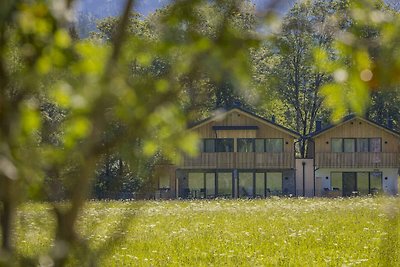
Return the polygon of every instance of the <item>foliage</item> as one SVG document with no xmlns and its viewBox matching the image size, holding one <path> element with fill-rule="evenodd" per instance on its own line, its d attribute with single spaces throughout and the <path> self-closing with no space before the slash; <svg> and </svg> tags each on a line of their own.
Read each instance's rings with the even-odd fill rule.
<svg viewBox="0 0 400 267">
<path fill-rule="evenodd" d="M 46 254 L 57 266 L 64 265 L 71 254 L 79 255 L 82 263 L 87 261 L 89 256 L 88 248 L 75 229 L 75 223 L 90 190 L 95 171 L 103 156 L 117 151 L 132 166 L 143 156 L 152 157 L 159 151 L 172 160 L 179 160 L 181 153 L 195 154 L 195 136 L 184 131 L 187 117 L 179 101 L 185 89 L 180 82 L 181 76 L 196 82 L 198 70 L 207 70 L 211 80 L 222 81 L 225 76 L 229 76 L 239 85 L 245 85 L 249 75 L 246 52 L 259 43 L 255 36 L 237 34 L 229 21 L 240 5 L 239 1 L 216 1 L 215 8 L 224 10 L 215 21 L 216 29 L 212 37 L 200 34 L 189 27 L 185 40 L 180 39 L 179 32 L 187 24 L 197 25 L 200 21 L 193 11 L 204 1 L 179 1 L 159 18 L 164 32 L 155 40 L 139 34 L 127 35 L 125 30 L 132 30 L 130 20 L 138 21 L 131 13 L 132 1 L 128 1 L 125 9 L 115 28 L 107 32 L 112 36 L 109 42 L 74 39 L 70 27 L 71 1 L 57 1 L 49 4 L 45 1 L 32 1 L 1 1 L 0 9 L 0 189 L 2 240 L 2 263 L 37 264 L 37 254 L 29 257 L 15 251 L 13 247 L 13 223 L 17 204 L 28 199 L 44 199 L 62 193 L 67 203 L 51 202 L 52 210 L 55 220 L 53 246 Z M 130 149 L 132 144 L 140 140 L 141 146 L 137 149 Z M 132 73 L 132 68 L 141 70 Z"/>
<path fill-rule="evenodd" d="M 90 202 L 78 222 L 79 230 L 94 250 L 111 236 L 114 241 L 107 244 L 107 251 L 97 256 L 101 266 L 123 266 L 127 265 L 146 266 L 185 266 L 189 265 L 204 266 L 216 265 L 221 266 L 241 265 L 264 266 L 268 265 L 319 266 L 365 265 L 370 266 L 399 266 L 400 235 L 395 229 L 399 222 L 393 220 L 392 214 L 399 213 L 398 198 L 375 198 L 367 197 L 345 199 L 291 199 L 239 200 L 138 202 Z M 43 204 L 27 204 L 22 207 L 18 214 L 17 234 L 18 238 L 17 249 L 24 254 L 32 255 L 45 253 L 51 244 L 51 230 L 55 226 L 48 206 Z M 394 239 L 394 244 L 388 248 L 383 245 L 387 239 Z M 22 224 L 29 224 L 34 230 L 27 233 Z M 119 222 L 127 216 L 129 224 L 121 226 Z M 71 257 L 70 264 L 75 261 Z"/>
<path fill-rule="evenodd" d="M 397 73 L 400 65 L 399 56 L 399 36 L 398 32 L 399 26 L 399 13 L 388 8 L 381 1 L 377 1 L 359 0 L 361 1 L 351 1 L 348 14 L 347 12 L 349 25 L 345 32 L 340 28 L 336 31 L 334 44 L 335 52 L 335 57 L 330 57 L 325 50 L 317 49 L 315 52 L 315 59 L 322 64 L 318 66 L 323 70 L 333 75 L 334 82 L 325 86 L 320 90 L 326 99 L 325 103 L 333 110 L 332 117 L 333 121 L 338 121 L 346 114 L 349 109 L 359 114 L 364 114 L 370 102 L 370 96 L 372 92 L 379 90 L 387 90 L 392 87 L 397 93 L 399 82 Z"/>
</svg>

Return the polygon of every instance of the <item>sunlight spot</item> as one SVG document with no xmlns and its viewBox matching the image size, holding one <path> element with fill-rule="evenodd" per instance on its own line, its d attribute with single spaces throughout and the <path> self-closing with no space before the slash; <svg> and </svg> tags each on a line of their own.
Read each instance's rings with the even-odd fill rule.
<svg viewBox="0 0 400 267">
<path fill-rule="evenodd" d="M 334 78 L 336 82 L 342 83 L 346 81 L 347 81 L 348 75 L 347 71 L 343 69 L 337 69 L 334 73 Z"/>
<path fill-rule="evenodd" d="M 368 69 L 365 69 L 360 72 L 360 76 L 361 80 L 365 81 L 366 82 L 370 81 L 372 79 L 373 75 L 372 71 Z"/>
</svg>

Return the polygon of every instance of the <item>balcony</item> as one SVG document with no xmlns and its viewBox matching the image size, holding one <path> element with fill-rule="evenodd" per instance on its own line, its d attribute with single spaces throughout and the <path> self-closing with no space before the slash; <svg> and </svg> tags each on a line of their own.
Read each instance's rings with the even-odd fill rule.
<svg viewBox="0 0 400 267">
<path fill-rule="evenodd" d="M 246 152 L 217 152 L 215 153 L 200 153 L 196 158 L 185 157 L 180 167 L 184 169 L 283 169 L 294 168 L 295 163 L 294 155 L 291 153 L 268 153 Z"/>
<path fill-rule="evenodd" d="M 320 168 L 397 168 L 400 166 L 399 155 L 398 153 L 368 152 L 358 152 L 354 153 L 315 153 L 315 165 Z"/>
</svg>

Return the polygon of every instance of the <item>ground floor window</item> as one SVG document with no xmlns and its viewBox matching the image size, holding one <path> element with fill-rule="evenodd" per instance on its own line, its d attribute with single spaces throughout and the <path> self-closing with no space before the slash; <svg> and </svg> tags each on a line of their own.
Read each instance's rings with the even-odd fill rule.
<svg viewBox="0 0 400 267">
<path fill-rule="evenodd" d="M 239 184 L 238 191 L 239 197 L 246 198 L 248 198 L 253 197 L 254 179 L 254 173 L 252 172 L 240 172 L 239 175 Z"/>
<path fill-rule="evenodd" d="M 159 183 L 158 188 L 161 189 L 169 189 L 170 187 L 170 179 L 168 175 L 163 175 L 159 177 Z"/>
<path fill-rule="evenodd" d="M 277 195 L 281 195 L 282 193 L 282 173 L 278 172 L 269 172 L 265 175 L 267 175 L 266 180 L 266 185 L 267 189 L 266 190 L 268 195 L 276 196 Z"/>
<path fill-rule="evenodd" d="M 191 172 L 189 173 L 188 174 L 188 184 L 187 188 L 184 189 L 184 193 L 183 197 L 186 198 L 205 198 L 214 197 L 215 195 L 215 173 L 192 172 Z"/>
<path fill-rule="evenodd" d="M 233 187 L 232 188 L 233 183 L 232 181 L 233 179 L 232 172 L 218 172 L 217 175 L 217 188 L 218 196 L 223 197 L 229 198 L 232 197 Z"/>
<path fill-rule="evenodd" d="M 226 198 L 237 197 L 242 198 L 265 197 L 282 195 L 283 177 L 281 172 L 253 172 L 239 171 L 237 175 L 237 179 L 234 179 L 233 172 L 225 171 L 227 172 L 189 172 L 187 177 L 188 177 L 187 187 L 183 189 L 184 194 L 181 197 L 188 198 L 205 198 L 222 197 Z"/>
<path fill-rule="evenodd" d="M 382 189 L 382 172 L 331 172 L 331 190 L 337 190 L 341 191 L 343 196 L 350 196 L 356 193 L 360 195 L 374 194 L 380 192 Z"/>
</svg>

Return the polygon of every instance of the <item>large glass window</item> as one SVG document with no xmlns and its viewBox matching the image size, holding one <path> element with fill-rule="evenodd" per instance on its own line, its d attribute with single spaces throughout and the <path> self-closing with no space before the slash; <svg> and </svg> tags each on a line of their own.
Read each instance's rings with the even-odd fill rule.
<svg viewBox="0 0 400 267">
<path fill-rule="evenodd" d="M 255 196 L 258 197 L 265 197 L 265 173 L 256 173 L 255 180 Z"/>
<path fill-rule="evenodd" d="M 265 139 L 255 139 L 255 152 L 265 152 Z"/>
<path fill-rule="evenodd" d="M 370 187 L 372 195 L 374 193 L 376 193 L 382 191 L 382 173 L 380 172 L 373 172 L 371 173 L 370 174 Z"/>
<path fill-rule="evenodd" d="M 272 172 L 268 172 L 267 175 L 266 185 L 267 189 L 267 194 L 270 195 L 281 195 L 282 193 L 282 173 L 277 173 L 279 172 L 274 173 Z"/>
<path fill-rule="evenodd" d="M 211 152 L 215 152 L 215 139 L 204 139 L 204 152 L 210 153 Z"/>
<path fill-rule="evenodd" d="M 355 152 L 355 139 L 344 139 L 344 145 L 343 149 L 344 147 L 344 152 Z"/>
<path fill-rule="evenodd" d="M 358 191 L 360 195 L 368 195 L 369 193 L 369 173 L 367 172 L 358 172 L 357 175 L 357 191 Z"/>
<path fill-rule="evenodd" d="M 206 197 L 214 197 L 215 195 L 215 173 L 206 173 L 205 185 L 206 191 L 205 189 Z"/>
<path fill-rule="evenodd" d="M 370 152 L 381 152 L 381 139 L 379 138 L 371 138 L 370 141 Z"/>
<path fill-rule="evenodd" d="M 161 175 L 159 178 L 159 189 L 169 189 L 170 187 L 170 180 L 168 175 Z"/>
<path fill-rule="evenodd" d="M 343 152 L 343 139 L 339 138 L 333 138 L 331 141 L 332 151 L 333 153 L 342 152 Z"/>
<path fill-rule="evenodd" d="M 237 152 L 254 152 L 254 139 L 246 138 L 241 138 L 237 139 Z"/>
<path fill-rule="evenodd" d="M 270 152 L 279 153 L 283 152 L 283 139 L 275 138 L 271 139 L 265 139 L 265 144 L 266 152 Z"/>
<path fill-rule="evenodd" d="M 223 139 L 216 139 L 216 152 L 233 152 L 234 142 L 232 138 L 227 138 Z"/>
<path fill-rule="evenodd" d="M 253 173 L 251 172 L 240 172 L 239 175 L 239 190 L 238 188 L 239 197 L 241 197 L 248 198 L 253 197 Z"/>
<path fill-rule="evenodd" d="M 369 150 L 369 142 L 368 138 L 360 138 L 358 139 L 357 140 L 357 152 L 368 152 Z"/>
<path fill-rule="evenodd" d="M 225 173 L 222 172 L 218 173 L 217 181 L 218 185 L 218 195 L 224 197 L 232 197 L 232 174 L 231 172 Z"/>
<path fill-rule="evenodd" d="M 331 190 L 342 190 L 342 173 L 340 172 L 332 172 L 331 175 Z"/>
<path fill-rule="evenodd" d="M 189 191 L 192 197 L 197 198 L 199 198 L 202 194 L 204 190 L 204 173 L 200 173 L 194 172 L 188 174 L 188 185 Z"/>
</svg>

